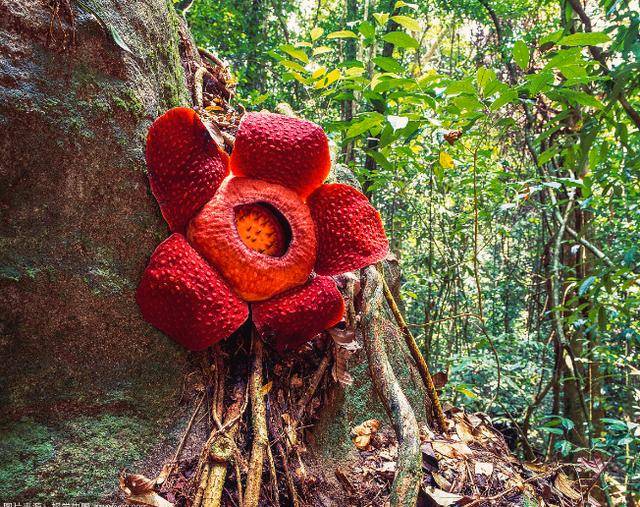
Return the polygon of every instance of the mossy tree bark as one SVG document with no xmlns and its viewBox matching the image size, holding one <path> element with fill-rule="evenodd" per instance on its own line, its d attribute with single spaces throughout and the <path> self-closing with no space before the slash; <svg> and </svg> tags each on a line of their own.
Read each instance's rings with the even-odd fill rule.
<svg viewBox="0 0 640 507">
<path fill-rule="evenodd" d="M 132 295 L 149 256 L 168 232 L 146 182 L 143 148 L 149 123 L 167 108 L 190 103 L 191 95 L 181 60 L 180 21 L 169 0 L 86 0 L 69 4 L 64 0 L 0 0 L 0 165 L 0 221 L 0 405 L 0 500 L 89 501 L 116 497 L 117 471 L 128 466 L 153 477 L 173 450 L 193 410 L 181 402 L 185 377 L 194 358 L 142 321 Z M 318 504 L 335 505 L 341 502 L 340 485 L 335 478 L 335 468 L 349 461 L 355 452 L 348 430 L 370 417 L 386 418 L 370 380 L 363 350 L 351 360 L 352 387 L 333 386 L 309 445 L 312 469 L 330 485 L 318 498 Z M 423 418 L 424 394 L 419 376 L 402 347 L 388 347 L 392 364 L 419 418 Z M 402 335 L 389 323 L 382 337 L 397 344 Z"/>
<path fill-rule="evenodd" d="M 0 398 L 2 423 L 0 441 L 0 498 L 6 500 L 99 499 L 114 489 L 114 471 L 145 457 L 151 447 L 163 440 L 166 426 L 171 427 L 182 380 L 179 373 L 185 362 L 185 353 L 141 321 L 132 294 L 152 250 L 168 233 L 148 188 L 143 151 L 146 130 L 153 119 L 167 108 L 188 102 L 178 44 L 178 20 L 169 0 L 130 1 L 84 0 L 88 10 L 62 2 L 39 0 L 0 0 L 0 244 Z M 94 10 L 106 26 L 118 34 L 132 52 L 124 51 L 89 10 Z"/>
</svg>

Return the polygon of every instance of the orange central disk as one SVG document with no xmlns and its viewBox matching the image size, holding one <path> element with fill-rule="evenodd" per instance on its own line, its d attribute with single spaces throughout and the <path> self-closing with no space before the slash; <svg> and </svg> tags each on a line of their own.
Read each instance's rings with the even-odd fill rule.
<svg viewBox="0 0 640 507">
<path fill-rule="evenodd" d="M 287 248 L 285 229 L 283 225 L 276 215 L 268 207 L 258 203 L 253 203 L 240 206 L 235 209 L 235 221 L 237 230 L 241 239 L 246 246 L 260 253 L 274 257 L 279 257 L 283 255 Z"/>
</svg>

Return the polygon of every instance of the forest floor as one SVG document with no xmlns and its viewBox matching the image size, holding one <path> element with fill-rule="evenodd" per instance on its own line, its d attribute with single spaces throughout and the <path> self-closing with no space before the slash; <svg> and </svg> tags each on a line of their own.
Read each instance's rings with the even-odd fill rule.
<svg viewBox="0 0 640 507">
<path fill-rule="evenodd" d="M 388 506 L 398 463 L 398 441 L 394 428 L 385 421 L 369 419 L 351 428 L 350 435 L 353 446 L 353 459 L 329 471 L 316 470 L 309 455 L 307 438 L 312 438 L 307 430 L 312 427 L 328 398 L 327 391 L 340 381 L 331 365 L 336 364 L 335 347 L 325 342 L 326 347 L 307 346 L 301 355 L 277 359 L 265 367 L 274 374 L 261 390 L 266 400 L 269 445 L 262 474 L 260 505 L 325 505 L 315 501 L 319 493 L 336 487 L 327 483 L 326 477 L 333 475 L 340 486 L 341 504 L 351 507 Z M 208 364 L 203 356 L 201 370 L 195 369 L 184 392 L 190 399 L 184 414 L 189 423 L 176 449 L 158 447 L 145 464 L 144 473 L 161 470 L 155 479 L 123 471 L 119 484 L 128 503 L 151 505 L 156 507 L 242 505 L 242 484 L 248 476 L 254 438 L 253 415 L 247 408 L 246 375 L 249 361 L 232 360 L 233 366 L 225 367 L 228 356 L 218 355 L 225 358 Z M 520 460 L 509 447 L 503 434 L 493 427 L 490 418 L 484 413 L 472 414 L 451 406 L 444 406 L 447 425 L 445 432 L 435 432 L 425 423 L 420 423 L 420 443 L 422 458 L 422 475 L 418 506 L 489 506 L 538 505 L 573 506 L 600 505 L 591 495 L 607 464 L 581 461 L 578 465 Z M 225 469 L 218 498 L 202 480 L 204 465 L 221 466 Z M 230 437 L 235 450 L 225 453 L 220 442 Z M 215 420 L 223 420 L 216 412 L 225 414 L 225 423 L 218 425 Z"/>
</svg>

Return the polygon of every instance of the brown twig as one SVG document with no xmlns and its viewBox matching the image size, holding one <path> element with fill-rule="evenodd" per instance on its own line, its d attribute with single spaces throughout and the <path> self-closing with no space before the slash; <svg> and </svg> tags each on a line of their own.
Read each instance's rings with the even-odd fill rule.
<svg viewBox="0 0 640 507">
<path fill-rule="evenodd" d="M 168 479 L 174 471 L 182 450 L 198 413 L 206 396 L 204 393 L 198 402 L 188 423 L 185 429 L 182 437 L 177 447 L 172 460 L 164 466 L 161 472 L 156 479 L 156 484 L 160 485 Z"/>
<path fill-rule="evenodd" d="M 212 401 L 212 413 L 216 426 L 212 431 L 203 448 L 198 465 L 196 469 L 195 480 L 198 485 L 192 507 L 208 506 L 215 507 L 220 505 L 228 464 L 232 459 L 237 467 L 239 452 L 235 443 L 235 437 L 239 425 L 237 424 L 247 407 L 246 393 L 242 400 L 238 398 L 227 410 L 224 425 L 220 421 L 220 413 L 222 409 L 217 405 L 222 395 L 218 386 Z M 236 386 L 236 391 L 240 393 L 245 391 L 244 383 L 242 382 Z M 224 381 L 224 376 L 219 376 L 220 368 L 217 368 L 215 382 Z M 240 487 L 238 494 L 240 502 L 242 506 L 242 492 Z M 239 476 L 237 468 L 236 472 Z"/>
<path fill-rule="evenodd" d="M 325 355 L 310 380 L 308 386 L 300 400 L 297 406 L 296 413 L 296 420 L 300 420 L 307 406 L 313 397 L 323 376 L 325 373 L 330 363 L 331 358 L 330 349 L 326 351 Z"/>
<path fill-rule="evenodd" d="M 275 466 L 275 462 L 273 456 L 270 445 L 267 445 L 266 447 L 270 473 L 271 481 L 271 486 L 273 497 L 274 504 L 278 507 L 280 507 L 279 496 L 278 480 L 277 473 Z"/>
<path fill-rule="evenodd" d="M 194 92 L 194 96 L 196 107 L 203 108 L 203 84 L 204 76 L 207 71 L 204 66 L 199 66 L 194 74 L 194 86 L 193 84 Z"/>
<path fill-rule="evenodd" d="M 256 332 L 252 330 L 253 361 L 249 384 L 249 392 L 252 408 L 252 418 L 253 440 L 246 481 L 244 497 L 245 507 L 258 507 L 259 502 L 265 453 L 268 442 L 266 419 L 266 409 L 263 390 L 263 345 Z"/>
<path fill-rule="evenodd" d="M 268 417 L 268 429 L 281 461 L 289 494 L 292 507 L 299 507 L 300 503 L 297 491 L 289 468 L 288 459 L 281 441 L 274 424 L 274 417 Z"/>
<path fill-rule="evenodd" d="M 479 235 L 478 183 L 477 172 L 477 168 L 478 146 L 476 145 L 473 154 L 473 195 L 474 211 L 473 234 L 473 275 L 477 293 L 478 313 L 480 326 L 479 327 L 486 339 L 492 351 L 496 365 L 496 389 L 484 410 L 486 413 L 497 398 L 501 387 L 501 366 L 499 354 L 491 337 L 487 330 L 484 316 L 483 303 L 483 299 L 478 259 L 480 251 L 478 247 Z"/>
<path fill-rule="evenodd" d="M 384 277 L 381 277 L 386 300 L 404 337 L 412 357 L 416 364 L 429 396 L 437 425 L 443 432 L 447 428 L 446 421 L 434 383 L 427 364 L 403 316 L 398 307 L 396 302 Z"/>
<path fill-rule="evenodd" d="M 203 57 L 207 58 L 208 59 L 218 66 L 224 68 L 225 66 L 223 62 L 216 56 L 212 53 L 204 48 L 200 47 L 197 48 L 199 54 Z"/>
</svg>

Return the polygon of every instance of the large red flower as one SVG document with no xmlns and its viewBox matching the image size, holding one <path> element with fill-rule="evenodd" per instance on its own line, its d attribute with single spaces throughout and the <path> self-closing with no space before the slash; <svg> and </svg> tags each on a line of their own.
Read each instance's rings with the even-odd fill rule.
<svg viewBox="0 0 640 507">
<path fill-rule="evenodd" d="M 152 191 L 173 234 L 156 248 L 135 295 L 146 320 L 189 349 L 200 350 L 228 337 L 248 319 L 250 310 L 256 330 L 280 349 L 293 349 L 341 320 L 344 310 L 343 300 L 331 276 L 360 268 L 380 260 L 387 254 L 388 244 L 379 214 L 358 190 L 344 184 L 322 184 L 329 172 L 331 163 L 326 135 L 318 125 L 307 121 L 271 113 L 249 113 L 242 119 L 230 159 L 216 144 L 194 110 L 176 107 L 158 118 L 151 127 L 147 138 L 146 157 Z"/>
</svg>

